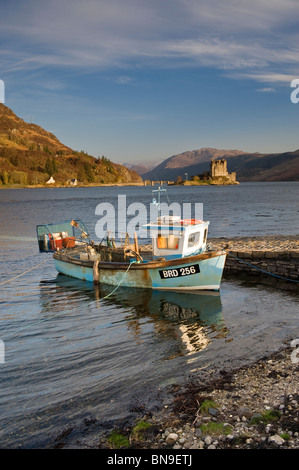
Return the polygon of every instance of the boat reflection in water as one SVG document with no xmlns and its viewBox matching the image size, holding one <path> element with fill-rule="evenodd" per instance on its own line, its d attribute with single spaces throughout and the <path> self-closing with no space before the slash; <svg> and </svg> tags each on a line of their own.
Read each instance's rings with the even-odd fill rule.
<svg viewBox="0 0 299 470">
<path fill-rule="evenodd" d="M 145 341 L 145 336 L 148 331 L 148 324 L 154 329 L 155 342 L 164 343 L 164 354 L 165 352 L 165 342 L 169 344 L 167 357 L 162 354 L 165 359 L 181 356 L 189 356 L 206 348 L 212 340 L 226 336 L 228 332 L 223 319 L 220 292 L 205 292 L 191 293 L 160 291 L 155 291 L 147 289 L 120 287 L 113 292 L 113 287 L 108 285 L 93 285 L 59 274 L 55 281 L 56 286 L 64 293 L 64 305 L 73 303 L 84 312 L 84 299 L 89 302 L 93 300 L 97 308 L 104 309 L 108 307 L 107 316 L 112 311 L 118 311 L 118 316 L 113 315 L 113 322 L 125 323 L 129 336 L 133 340 L 139 344 Z M 105 316 L 105 321 L 110 318 Z"/>
<path fill-rule="evenodd" d="M 210 336 L 214 333 L 222 335 L 226 332 L 222 316 L 222 309 L 221 300 L 219 292 L 204 293 L 200 292 L 196 294 L 176 292 L 162 292 L 149 290 L 135 289 L 134 296 L 131 289 L 121 288 L 111 301 L 119 305 L 129 307 L 133 307 L 138 316 L 130 323 L 134 331 L 138 330 L 138 321 L 140 317 L 146 314 L 154 320 L 155 327 L 157 334 L 174 335 L 180 339 L 184 346 L 183 350 L 180 354 L 189 355 L 203 349 L 209 344 L 211 340 Z M 109 293 L 110 286 L 105 287 L 101 286 L 99 290 L 100 297 L 103 297 Z"/>
</svg>

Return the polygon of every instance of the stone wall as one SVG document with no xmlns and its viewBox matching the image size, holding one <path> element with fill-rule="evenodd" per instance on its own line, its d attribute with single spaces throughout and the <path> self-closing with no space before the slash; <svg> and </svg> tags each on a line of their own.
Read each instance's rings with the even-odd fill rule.
<svg viewBox="0 0 299 470">
<path fill-rule="evenodd" d="M 217 250 L 224 250 L 228 252 L 224 272 L 224 276 L 235 275 L 247 275 L 246 277 L 252 279 L 257 279 L 267 283 L 277 282 L 277 286 L 292 290 L 299 291 L 299 282 L 294 282 L 299 280 L 299 235 L 282 236 L 274 235 L 273 236 L 255 237 L 238 237 L 230 239 L 221 238 L 208 240 L 210 248 Z M 279 278 L 291 279 L 291 281 L 285 281 Z M 266 273 L 259 270 L 267 271 Z"/>
<path fill-rule="evenodd" d="M 228 255 L 226 260 L 225 271 L 227 273 L 238 273 L 242 272 L 244 273 L 262 276 L 267 275 L 255 268 L 266 271 L 274 275 L 293 280 L 299 280 L 299 251 L 280 252 L 264 251 L 257 250 L 259 251 L 230 251 L 232 256 Z M 235 257 L 239 258 L 240 260 L 236 259 Z"/>
</svg>

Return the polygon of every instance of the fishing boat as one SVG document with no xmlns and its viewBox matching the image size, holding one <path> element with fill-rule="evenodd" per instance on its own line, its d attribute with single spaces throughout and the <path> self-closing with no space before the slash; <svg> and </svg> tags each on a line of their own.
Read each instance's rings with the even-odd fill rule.
<svg viewBox="0 0 299 470">
<path fill-rule="evenodd" d="M 55 224 L 37 225 L 37 235 L 40 252 L 52 252 L 56 269 L 59 273 L 89 282 L 98 283 L 114 286 L 141 288 L 170 291 L 219 291 L 226 257 L 226 251 L 212 251 L 207 244 L 207 238 L 209 222 L 197 219 L 182 219 L 177 216 L 165 216 L 159 215 L 156 221 L 144 225 L 143 229 L 148 231 L 152 240 L 151 249 L 139 244 L 136 235 L 132 246 L 127 236 L 123 244 L 118 246 L 107 236 L 106 240 L 97 244 L 92 241 L 88 230 L 81 220 L 73 220 Z"/>
</svg>

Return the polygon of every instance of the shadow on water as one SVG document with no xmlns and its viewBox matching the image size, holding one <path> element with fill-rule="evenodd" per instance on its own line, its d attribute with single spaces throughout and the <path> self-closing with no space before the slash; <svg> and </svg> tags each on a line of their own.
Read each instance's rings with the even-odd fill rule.
<svg viewBox="0 0 299 470">
<path fill-rule="evenodd" d="M 94 285 L 64 276 L 59 274 L 56 279 L 56 285 L 68 291 L 68 297 L 72 295 L 77 296 L 78 290 L 90 301 L 95 301 L 99 306 L 104 305 L 123 310 L 125 316 L 119 321 L 125 321 L 128 329 L 134 336 L 136 340 L 142 340 L 142 323 L 144 319 L 153 323 L 156 335 L 160 337 L 165 335 L 165 340 L 171 336 L 176 338 L 179 342 L 178 349 L 178 355 L 189 355 L 202 350 L 210 343 L 212 333 L 216 333 L 218 337 L 224 337 L 227 332 L 222 313 L 221 292 L 205 292 L 189 293 L 162 291 L 147 289 L 120 287 L 111 295 L 114 287 L 107 285 Z"/>
</svg>

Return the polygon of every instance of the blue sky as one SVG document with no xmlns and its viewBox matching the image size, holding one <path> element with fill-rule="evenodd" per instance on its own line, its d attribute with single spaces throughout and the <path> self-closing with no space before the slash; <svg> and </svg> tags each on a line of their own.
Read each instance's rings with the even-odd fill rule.
<svg viewBox="0 0 299 470">
<path fill-rule="evenodd" d="M 0 0 L 0 78 L 5 84 L 5 104 L 24 120 L 36 123 L 53 133 L 65 144 L 76 150 L 83 150 L 95 156 L 104 155 L 116 162 L 149 162 L 159 161 L 181 152 L 207 147 L 226 149 L 238 149 L 251 152 L 272 152 L 291 151 L 299 148 L 299 105 L 291 102 L 291 81 L 299 76 L 299 53 L 298 32 L 299 0 L 166 0 L 10 0 Z"/>
</svg>

